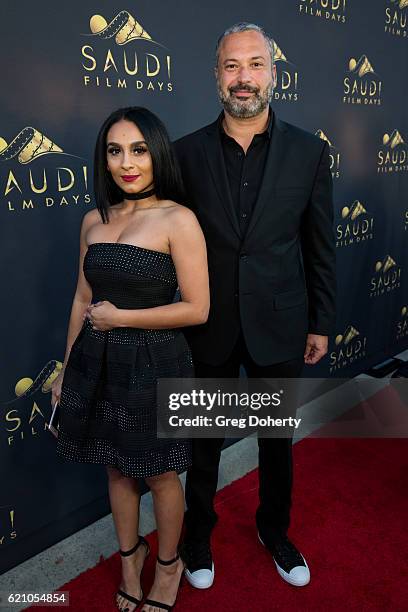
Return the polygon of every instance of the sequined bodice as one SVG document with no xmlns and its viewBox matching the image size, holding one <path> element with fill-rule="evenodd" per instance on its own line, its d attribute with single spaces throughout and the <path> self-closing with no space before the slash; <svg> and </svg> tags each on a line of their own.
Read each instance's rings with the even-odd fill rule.
<svg viewBox="0 0 408 612">
<path fill-rule="evenodd" d="M 125 243 L 95 243 L 90 245 L 84 259 L 84 274 L 92 289 L 93 295 L 93 302 L 104 300 L 109 301 L 119 308 L 137 309 L 153 307 L 167 304 L 172 302 L 177 288 L 177 280 L 175 268 L 171 255 Z"/>
</svg>

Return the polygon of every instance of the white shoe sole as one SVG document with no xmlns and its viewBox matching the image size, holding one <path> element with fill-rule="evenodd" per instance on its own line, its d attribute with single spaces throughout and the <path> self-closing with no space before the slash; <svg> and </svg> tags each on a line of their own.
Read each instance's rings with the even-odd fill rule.
<svg viewBox="0 0 408 612">
<path fill-rule="evenodd" d="M 193 577 L 196 572 L 191 572 L 187 569 L 185 569 L 185 576 L 190 585 L 198 589 L 206 589 L 211 587 L 214 581 L 215 575 L 214 563 L 212 563 L 211 576 L 211 577 L 207 584 L 204 585 L 199 583 L 201 582 Z M 196 570 L 199 571 L 201 570 Z"/>
<path fill-rule="evenodd" d="M 291 578 L 289 574 L 280 568 L 274 558 L 275 565 L 278 572 L 282 579 L 293 586 L 301 587 L 302 586 L 306 586 L 310 581 L 310 571 L 306 561 L 301 553 L 300 553 L 305 565 L 309 572 L 309 578 L 305 583 L 304 581 L 300 582 L 296 581 L 295 579 Z M 258 538 L 261 544 L 266 548 L 265 544 L 261 538 L 258 531 Z"/>
</svg>

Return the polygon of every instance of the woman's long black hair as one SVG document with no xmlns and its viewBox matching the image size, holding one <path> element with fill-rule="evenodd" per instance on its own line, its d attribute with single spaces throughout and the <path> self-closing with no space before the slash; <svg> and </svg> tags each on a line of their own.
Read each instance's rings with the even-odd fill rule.
<svg viewBox="0 0 408 612">
<path fill-rule="evenodd" d="M 96 142 L 94 158 L 94 188 L 97 207 L 105 224 L 109 221 L 109 207 L 124 200 L 124 193 L 116 184 L 107 168 L 107 134 L 112 125 L 122 120 L 126 120 L 135 124 L 142 133 L 147 145 L 152 159 L 155 194 L 158 199 L 168 199 L 180 203 L 185 202 L 185 193 L 180 168 L 166 129 L 163 123 L 154 113 L 143 107 L 126 107 L 114 111 L 105 121 L 101 127 Z"/>
</svg>

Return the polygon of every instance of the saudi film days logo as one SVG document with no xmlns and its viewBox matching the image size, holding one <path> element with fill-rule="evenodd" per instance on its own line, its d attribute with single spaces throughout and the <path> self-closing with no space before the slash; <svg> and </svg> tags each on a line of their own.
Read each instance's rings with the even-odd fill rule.
<svg viewBox="0 0 408 612">
<path fill-rule="evenodd" d="M 404 172 L 408 171 L 408 148 L 400 132 L 395 128 L 391 134 L 385 133 L 382 139 L 382 145 L 379 149 L 377 155 L 377 172 L 386 174 L 398 172 Z"/>
<path fill-rule="evenodd" d="M 336 227 L 336 248 L 351 246 L 373 239 L 374 220 L 372 216 L 368 213 L 364 205 L 356 199 L 351 206 L 344 206 L 341 211 L 341 220 Z"/>
<path fill-rule="evenodd" d="M 335 339 L 335 347 L 330 354 L 330 373 L 332 373 L 343 368 L 347 367 L 366 356 L 367 337 L 361 335 L 359 331 L 352 325 L 348 325 L 343 334 L 337 335 Z"/>
<path fill-rule="evenodd" d="M 387 255 L 382 261 L 377 261 L 375 265 L 375 272 L 370 281 L 370 298 L 377 297 L 390 292 L 400 287 L 401 275 L 401 268 L 391 256 Z"/>
<path fill-rule="evenodd" d="M 299 6 L 299 13 L 331 21 L 342 23 L 346 23 L 346 4 L 347 0 L 301 0 Z"/>
<path fill-rule="evenodd" d="M 6 200 L 8 210 L 12 212 L 19 210 L 30 210 L 42 207 L 49 208 L 55 206 L 65 207 L 69 205 L 88 204 L 92 201 L 88 191 L 88 171 L 83 159 L 75 155 L 67 153 L 59 146 L 40 131 L 27 125 L 8 143 L 4 138 L 0 138 L 0 182 L 2 194 Z M 46 155 L 46 164 L 42 161 Z"/>
<path fill-rule="evenodd" d="M 35 394 L 40 391 L 44 394 L 50 394 L 52 383 L 61 371 L 62 367 L 62 363 L 56 360 L 50 360 L 35 378 L 25 377 L 18 380 L 15 386 L 15 398 L 4 402 L 5 410 L 3 417 L 3 433 L 6 443 L 9 447 L 32 437 L 37 436 L 48 427 L 45 414 L 45 409 L 40 407 L 41 401 L 37 398 L 38 402 L 32 399 Z M 48 395 L 47 400 L 47 412 L 51 413 L 51 405 Z"/>
<path fill-rule="evenodd" d="M 315 133 L 319 138 L 327 142 L 329 146 L 330 168 L 332 174 L 332 178 L 336 179 L 340 178 L 340 164 L 341 158 L 340 153 L 336 146 L 331 142 L 324 132 L 319 128 Z"/>
<path fill-rule="evenodd" d="M 86 35 L 95 39 L 95 44 L 84 44 L 81 49 L 83 74 L 83 84 L 87 87 L 98 87 L 124 89 L 132 88 L 138 90 L 162 92 L 170 92 L 174 89 L 171 79 L 171 56 L 164 51 L 165 47 L 154 39 L 134 17 L 127 10 L 121 10 L 109 23 L 102 15 L 92 15 L 89 25 L 91 33 Z"/>
<path fill-rule="evenodd" d="M 400 315 L 397 321 L 396 330 L 396 340 L 400 340 L 408 337 L 408 308 L 405 304 L 400 311 Z"/>
<path fill-rule="evenodd" d="M 406 38 L 408 35 L 407 21 L 408 5 L 408 0 L 388 0 L 388 5 L 385 10 L 385 32 L 398 37 Z"/>
<path fill-rule="evenodd" d="M 354 57 L 349 60 L 348 73 L 343 82 L 343 104 L 370 105 L 380 106 L 382 101 L 381 97 L 382 93 L 382 82 L 380 78 L 376 73 L 373 66 L 366 55 L 362 55 L 358 61 Z"/>
<path fill-rule="evenodd" d="M 299 89 L 299 73 L 295 66 L 290 62 L 289 62 L 281 49 L 274 40 L 273 42 L 274 52 L 274 59 L 276 66 L 276 77 L 277 81 L 273 93 L 274 100 L 294 102 L 297 102 L 300 94 Z"/>
</svg>

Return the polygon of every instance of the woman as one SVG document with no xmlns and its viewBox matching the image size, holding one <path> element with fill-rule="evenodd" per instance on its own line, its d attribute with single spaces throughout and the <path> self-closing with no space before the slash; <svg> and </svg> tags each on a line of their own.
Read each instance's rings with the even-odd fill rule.
<svg viewBox="0 0 408 612">
<path fill-rule="evenodd" d="M 184 566 L 176 551 L 184 515 L 184 495 L 177 473 L 185 470 L 191 462 L 191 446 L 188 440 L 157 439 L 156 383 L 158 377 L 193 377 L 191 354 L 180 328 L 205 323 L 209 308 L 208 270 L 204 237 L 194 214 L 176 202 L 184 201 L 179 169 L 164 126 L 154 114 L 141 107 L 120 109 L 111 114 L 101 127 L 96 144 L 94 174 L 97 208 L 84 215 L 80 237 L 80 259 L 78 283 L 72 306 L 63 371 L 53 384 L 52 401 L 59 400 L 61 417 L 57 453 L 70 460 L 103 464 L 107 466 L 111 507 L 122 557 L 122 581 L 116 597 L 118 609 L 131 612 L 139 606 L 143 597 L 140 582 L 140 574 L 149 549 L 147 542 L 138 534 L 139 492 L 136 478 L 143 477 L 151 489 L 158 531 L 159 548 L 154 583 L 142 610 L 148 612 L 172 609 Z M 178 285 L 182 300 L 172 302 Z"/>
</svg>

